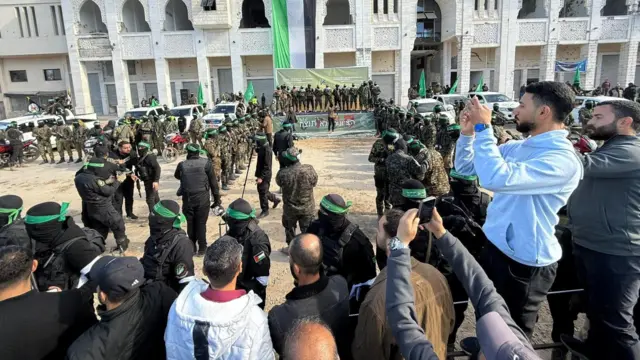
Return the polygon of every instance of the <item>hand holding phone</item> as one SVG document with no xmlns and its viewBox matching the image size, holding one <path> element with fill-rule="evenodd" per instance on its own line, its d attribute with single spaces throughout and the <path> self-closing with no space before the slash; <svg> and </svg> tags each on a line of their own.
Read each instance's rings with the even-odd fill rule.
<svg viewBox="0 0 640 360">
<path fill-rule="evenodd" d="M 428 197 L 423 201 L 421 202 L 418 211 L 418 216 L 420 220 L 419 223 L 421 225 L 425 225 L 431 221 L 433 210 L 436 204 L 436 197 Z"/>
</svg>

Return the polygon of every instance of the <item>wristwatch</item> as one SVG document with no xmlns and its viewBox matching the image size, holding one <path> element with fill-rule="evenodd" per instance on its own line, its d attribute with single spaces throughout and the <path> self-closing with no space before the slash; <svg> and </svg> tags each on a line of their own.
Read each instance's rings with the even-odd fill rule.
<svg viewBox="0 0 640 360">
<path fill-rule="evenodd" d="M 389 248 L 391 251 L 396 250 L 403 249 L 407 248 L 399 239 L 397 236 L 392 238 L 389 241 Z"/>
<path fill-rule="evenodd" d="M 483 124 L 476 124 L 474 127 L 475 132 L 481 132 L 491 127 L 489 126 L 491 125 L 482 123 Z"/>
</svg>

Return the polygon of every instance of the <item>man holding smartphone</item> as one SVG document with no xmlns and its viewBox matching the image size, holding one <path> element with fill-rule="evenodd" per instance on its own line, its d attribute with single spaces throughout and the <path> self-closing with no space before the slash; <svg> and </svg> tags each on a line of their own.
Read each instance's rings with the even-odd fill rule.
<svg viewBox="0 0 640 360">
<path fill-rule="evenodd" d="M 499 292 L 504 298 L 515 321 L 530 338 L 533 332 L 538 311 L 555 279 L 558 261 L 563 254 L 553 230 L 559 219 L 557 214 L 578 184 L 583 174 L 583 168 L 564 129 L 563 121 L 573 108 L 574 94 L 567 85 L 557 82 L 540 82 L 527 85 L 525 93 L 514 113 L 518 132 L 529 132 L 532 136 L 525 140 L 511 141 L 498 147 L 491 126 L 491 110 L 480 104 L 477 98 L 473 99 L 461 117 L 461 135 L 457 142 L 455 164 L 458 173 L 465 176 L 478 175 L 481 187 L 494 192 L 493 202 L 489 205 L 483 230 L 489 242 L 480 256 L 480 262 Z"/>
</svg>

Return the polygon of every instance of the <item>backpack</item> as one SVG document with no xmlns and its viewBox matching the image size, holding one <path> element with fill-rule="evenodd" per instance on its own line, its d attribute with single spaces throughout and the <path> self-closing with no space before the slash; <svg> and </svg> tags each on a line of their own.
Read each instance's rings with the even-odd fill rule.
<svg viewBox="0 0 640 360">
<path fill-rule="evenodd" d="M 343 267 L 343 249 L 350 240 L 352 236 L 359 227 L 356 224 L 350 223 L 342 233 L 337 242 L 329 239 L 324 238 L 324 229 L 321 229 L 319 237 L 321 238 L 323 250 L 323 263 L 326 275 L 329 276 L 341 274 Z M 349 283 L 350 280 L 347 274 L 345 277 Z"/>
<path fill-rule="evenodd" d="M 151 281 L 165 281 L 166 279 L 163 271 L 165 262 L 167 261 L 168 256 L 169 256 L 184 234 L 182 232 L 178 232 L 173 238 L 170 242 L 166 242 L 159 247 L 159 251 L 155 251 L 152 256 L 144 256 L 144 257 L 153 261 L 152 265 L 156 270 L 154 276 L 146 278 Z M 145 278 L 148 272 L 147 269 L 145 269 Z M 146 261 L 143 261 L 143 266 L 146 265 Z"/>
<path fill-rule="evenodd" d="M 100 249 L 100 252 L 104 252 L 106 244 L 105 239 L 95 230 L 88 228 L 83 228 L 84 235 L 79 237 L 73 238 L 47 251 L 35 254 L 35 257 L 38 261 L 39 265 L 35 273 L 36 280 L 40 291 L 47 291 L 50 286 L 60 287 L 63 290 L 69 290 L 76 287 L 80 278 L 80 274 L 72 273 L 68 267 L 65 260 L 64 253 L 71 245 L 77 241 L 85 241 L 91 245 Z"/>
</svg>

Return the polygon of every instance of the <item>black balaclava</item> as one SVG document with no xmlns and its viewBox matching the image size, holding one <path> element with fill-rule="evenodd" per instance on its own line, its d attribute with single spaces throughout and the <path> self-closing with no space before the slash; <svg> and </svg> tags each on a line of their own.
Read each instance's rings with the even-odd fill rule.
<svg viewBox="0 0 640 360">
<path fill-rule="evenodd" d="M 318 212 L 318 218 L 322 226 L 327 232 L 329 236 L 334 236 L 342 233 L 343 230 L 350 224 L 346 216 L 352 204 L 350 201 L 346 202 L 340 195 L 334 194 L 328 194 L 321 200 L 320 209 Z"/>
<path fill-rule="evenodd" d="M 407 211 L 410 209 L 418 209 L 422 201 L 427 198 L 427 192 L 425 186 L 419 181 L 414 179 L 405 180 L 402 184 L 402 194 L 404 201 L 400 208 L 403 211 Z"/>
<path fill-rule="evenodd" d="M 294 148 L 291 148 L 286 151 L 281 152 L 278 157 L 279 162 L 281 168 L 285 168 L 293 165 L 297 163 L 299 163 L 299 159 L 297 158 L 298 152 L 298 150 Z"/>
<path fill-rule="evenodd" d="M 72 217 L 66 215 L 69 203 L 64 203 L 60 204 L 53 202 L 45 202 L 32 207 L 27 211 L 25 219 L 25 225 L 27 233 L 32 240 L 36 242 L 35 249 L 36 253 L 49 250 L 73 238 L 84 236 L 83 230 L 76 225 Z"/>
<path fill-rule="evenodd" d="M 228 207 L 224 216 L 225 221 L 229 227 L 228 234 L 236 238 L 241 238 L 250 222 L 256 218 L 255 211 L 247 201 L 243 199 L 236 199 Z"/>
<path fill-rule="evenodd" d="M 155 205 L 153 211 L 149 217 L 150 236 L 154 239 L 162 238 L 165 234 L 176 232 L 181 230 L 181 225 L 186 221 L 185 217 L 181 212 L 180 204 L 172 200 L 162 200 Z"/>
<path fill-rule="evenodd" d="M 94 157 L 97 158 L 103 159 L 108 155 L 109 151 L 107 146 L 103 144 L 99 144 L 94 147 Z"/>
<path fill-rule="evenodd" d="M 424 145 L 418 140 L 414 140 L 409 144 L 408 149 L 410 155 L 415 156 L 419 154 L 420 152 L 420 150 L 424 148 Z"/>
<path fill-rule="evenodd" d="M 405 139 L 398 139 L 394 145 L 394 152 L 397 151 L 402 151 L 406 153 L 407 153 L 407 143 L 403 140 Z"/>
<path fill-rule="evenodd" d="M 105 126 L 105 130 L 109 130 L 109 129 L 113 130 L 116 126 L 116 120 L 109 120 L 108 124 Z"/>
<path fill-rule="evenodd" d="M 20 218 L 23 206 L 23 200 L 19 196 L 13 195 L 5 195 L 0 197 L 0 227 L 11 224 L 15 220 Z"/>
<path fill-rule="evenodd" d="M 151 149 L 151 145 L 149 143 L 142 141 L 137 144 L 138 154 L 141 157 L 145 156 L 150 150 Z"/>
<path fill-rule="evenodd" d="M 465 176 L 458 173 L 453 168 L 450 172 L 450 183 L 451 191 L 455 198 L 461 201 L 469 208 L 479 205 L 480 201 L 480 191 L 477 185 L 477 176 Z"/>
<path fill-rule="evenodd" d="M 92 157 L 84 166 L 83 171 L 94 174 L 98 178 L 102 180 L 106 180 L 115 174 L 114 173 L 113 168 L 113 164 L 109 162 L 104 158 Z"/>
<path fill-rule="evenodd" d="M 256 143 L 257 147 L 262 147 L 268 144 L 268 141 L 266 135 L 263 133 L 257 133 L 254 138 Z"/>
</svg>

